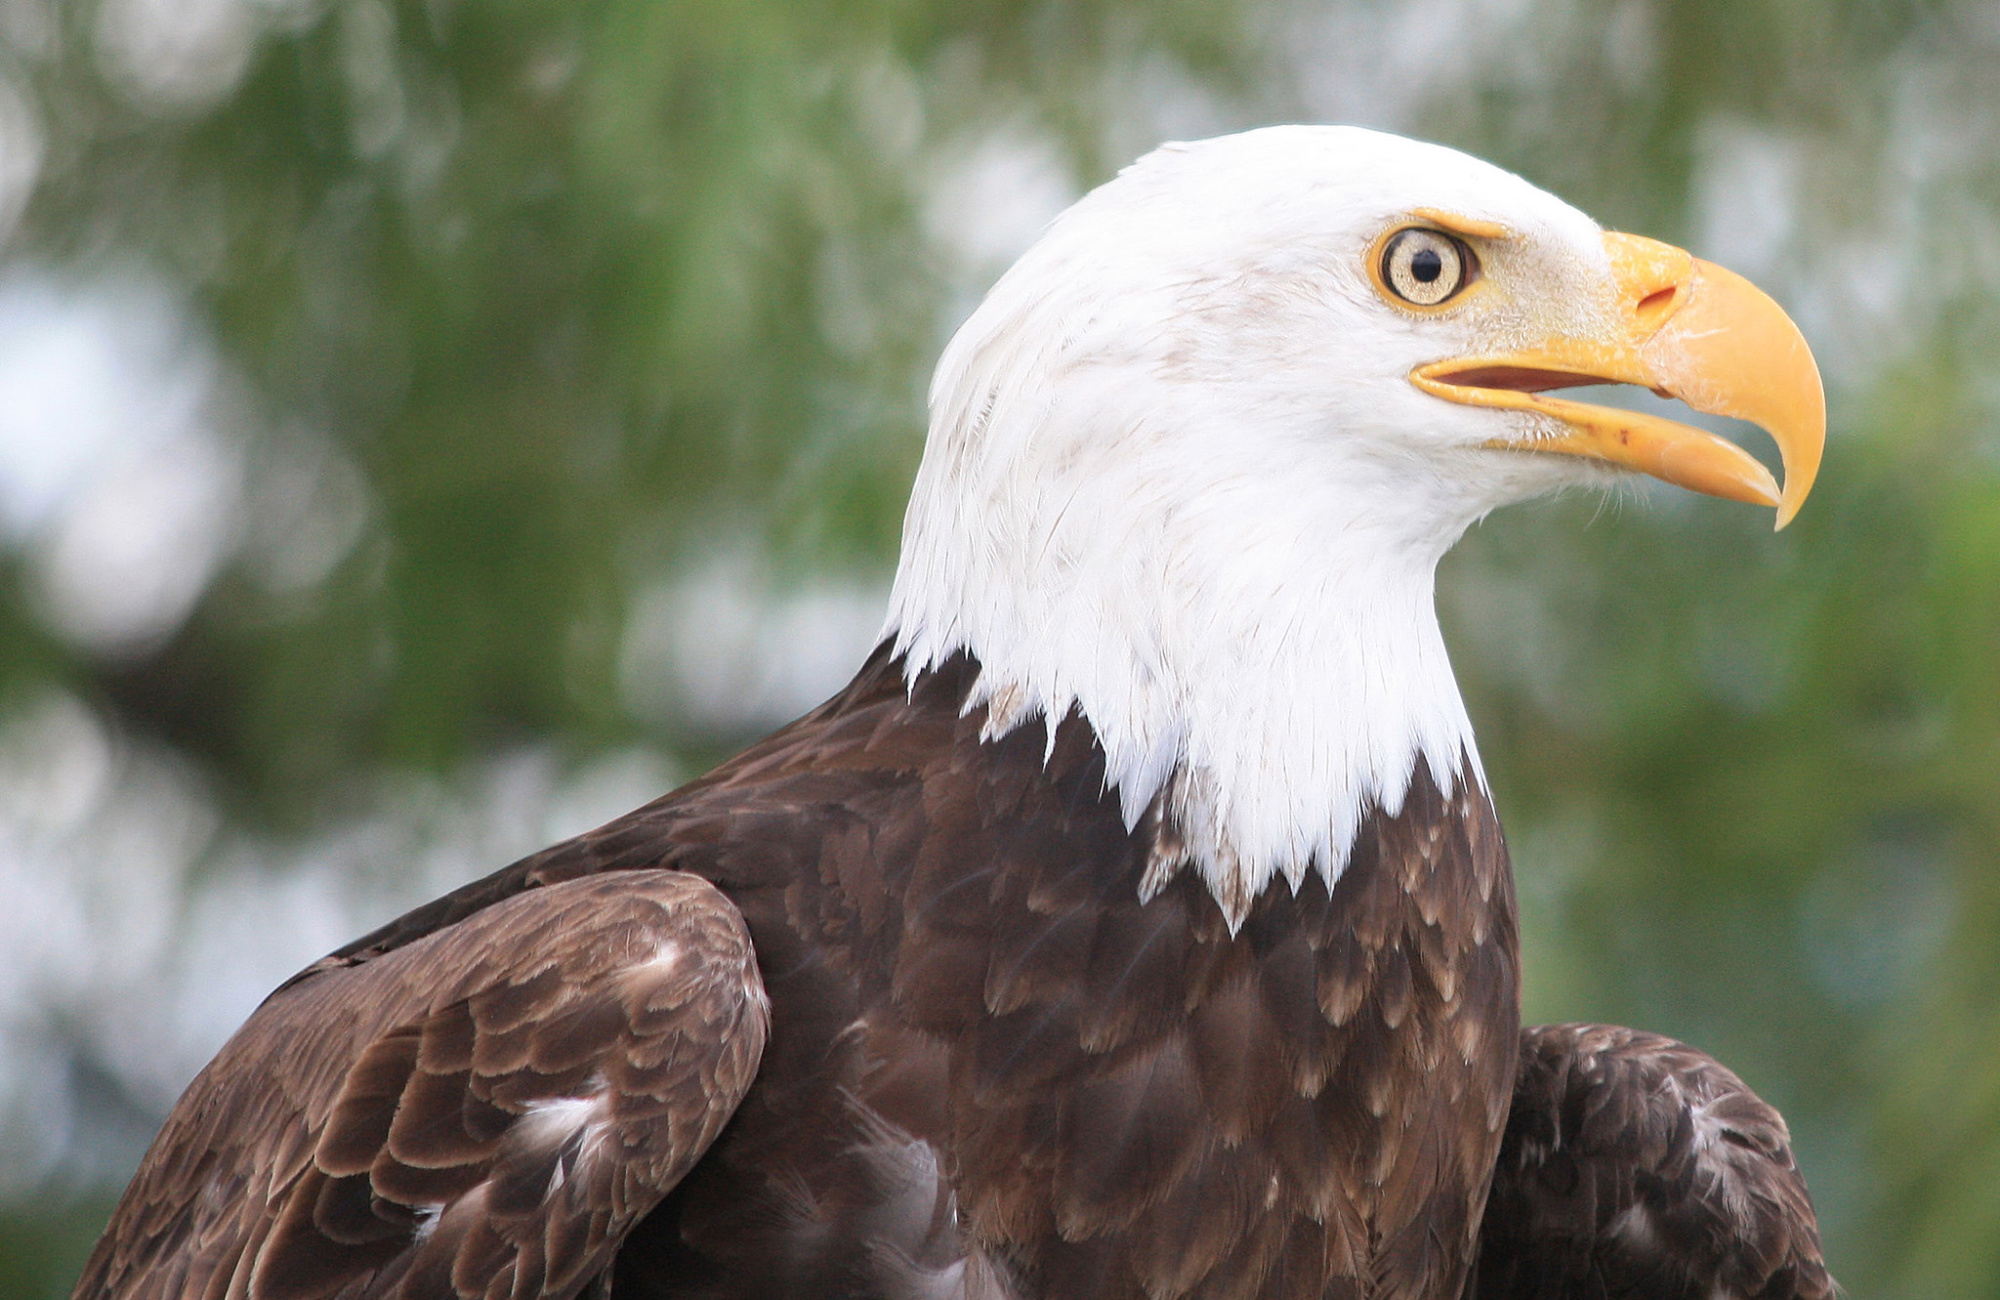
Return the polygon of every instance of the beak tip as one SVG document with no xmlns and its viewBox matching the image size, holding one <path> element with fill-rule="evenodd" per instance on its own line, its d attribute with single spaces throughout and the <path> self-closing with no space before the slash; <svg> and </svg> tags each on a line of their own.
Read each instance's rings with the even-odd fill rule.
<svg viewBox="0 0 2000 1300">
<path fill-rule="evenodd" d="M 1818 426 L 1818 434 L 1805 449 L 1813 454 L 1792 458 L 1799 463 L 1787 464 L 1784 487 L 1777 505 L 1776 531 L 1782 531 L 1797 517 L 1811 492 L 1817 477 L 1820 460 L 1818 453 L 1824 442 L 1823 420 Z"/>
<path fill-rule="evenodd" d="M 1800 512 L 1810 491 L 1811 479 L 1801 480 L 1788 474 L 1784 492 L 1776 504 L 1777 510 L 1774 531 L 1782 531 L 1791 524 Z"/>
</svg>

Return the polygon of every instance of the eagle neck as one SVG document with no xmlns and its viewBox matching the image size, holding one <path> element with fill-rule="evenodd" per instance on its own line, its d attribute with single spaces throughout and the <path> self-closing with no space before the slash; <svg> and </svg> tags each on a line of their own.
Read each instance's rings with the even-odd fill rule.
<svg viewBox="0 0 2000 1300">
<path fill-rule="evenodd" d="M 1157 800 L 1163 845 L 1141 887 L 1148 897 L 1183 869 L 1207 883 L 1233 928 L 1278 878 L 1296 890 L 1309 872 L 1331 887 L 1348 864 L 1357 833 L 1372 813 L 1397 816 L 1421 764 L 1450 798 L 1463 784 L 1483 795 L 1484 775 L 1434 611 L 1434 565 L 1465 525 L 1457 519 L 1413 529 L 1394 495 L 1368 491 L 1367 466 L 1337 476 L 1307 476 L 1307 485 L 1259 497 L 1241 482 L 1216 486 L 1226 507 L 1160 505 L 1143 483 L 1115 484 L 1106 501 L 1149 501 L 1160 507 L 1145 518 L 1129 510 L 1073 507 L 1027 531 L 1044 533 L 1040 545 L 996 545 L 989 521 L 973 510 L 925 510 L 921 475 L 885 632 L 911 679 L 967 651 L 981 665 L 963 708 L 987 710 L 983 738 L 991 742 L 1038 717 L 1054 728 L 1074 710 L 1090 725 L 1104 751 L 1108 784 L 1133 828 Z M 1314 491 L 1313 477 L 1348 487 L 1346 491 Z"/>
</svg>

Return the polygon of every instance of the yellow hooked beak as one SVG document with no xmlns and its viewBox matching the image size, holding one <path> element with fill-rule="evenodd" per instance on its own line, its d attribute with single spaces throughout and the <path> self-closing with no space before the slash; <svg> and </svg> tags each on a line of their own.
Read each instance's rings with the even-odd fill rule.
<svg viewBox="0 0 2000 1300">
<path fill-rule="evenodd" d="M 1498 440 L 1486 445 L 1503 449 L 1584 456 L 1622 465 L 1697 492 L 1777 508 L 1777 528 L 1790 523 L 1811 489 L 1822 455 L 1825 420 L 1824 395 L 1816 364 L 1797 328 L 1777 304 L 1742 277 L 1663 243 L 1617 232 L 1602 236 L 1615 275 L 1618 319 L 1603 337 L 1554 337 L 1523 350 L 1452 359 L 1419 366 L 1410 380 L 1425 391 L 1456 403 L 1540 412 L 1561 424 L 1555 435 Z M 1708 432 L 1653 416 L 1546 396 L 1547 390 L 1606 382 L 1642 385 L 1702 412 L 1749 420 L 1768 431 L 1779 446 L 1786 478 L 1782 490 L 1764 466 L 1737 446 Z"/>
</svg>

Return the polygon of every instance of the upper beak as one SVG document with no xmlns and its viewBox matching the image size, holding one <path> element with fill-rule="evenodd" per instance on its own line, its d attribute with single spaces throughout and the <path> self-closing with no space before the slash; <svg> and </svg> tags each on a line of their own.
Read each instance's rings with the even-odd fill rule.
<svg viewBox="0 0 2000 1300">
<path fill-rule="evenodd" d="M 1744 278 L 1668 245 L 1617 232 L 1603 235 L 1616 281 L 1617 318 L 1602 337 L 1557 336 L 1522 350 L 1446 360 L 1421 366 L 1410 377 L 1424 391 L 1464 404 L 1538 411 L 1561 423 L 1560 432 L 1487 444 L 1514 450 L 1580 455 L 1620 464 L 1694 491 L 1777 508 L 1777 528 L 1790 523 L 1811 489 L 1824 447 L 1825 406 L 1819 372 L 1801 334 L 1779 306 Z M 1768 431 L 1779 446 L 1786 478 L 1782 490 L 1765 467 L 1739 447 L 1710 433 L 1658 417 L 1545 396 L 1550 389 L 1606 382 L 1639 384 L 1703 412 L 1750 420 Z"/>
</svg>

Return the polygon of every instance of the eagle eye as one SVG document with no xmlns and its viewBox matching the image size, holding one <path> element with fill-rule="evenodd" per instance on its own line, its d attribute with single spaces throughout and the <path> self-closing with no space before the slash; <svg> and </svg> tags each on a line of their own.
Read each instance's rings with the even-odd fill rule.
<svg viewBox="0 0 2000 1300">
<path fill-rule="evenodd" d="M 1453 298 L 1473 277 L 1478 265 L 1472 251 L 1461 241 L 1439 230 L 1413 226 L 1396 232 L 1383 244 L 1379 267 L 1379 282 L 1398 300 L 1420 307 L 1436 307 Z"/>
</svg>

